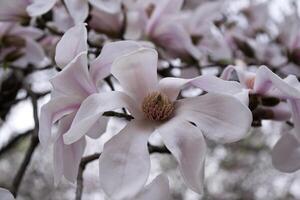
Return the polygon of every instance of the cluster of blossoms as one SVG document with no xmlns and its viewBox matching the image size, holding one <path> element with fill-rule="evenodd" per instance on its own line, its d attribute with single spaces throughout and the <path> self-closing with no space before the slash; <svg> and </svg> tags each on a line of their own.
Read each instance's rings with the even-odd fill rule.
<svg viewBox="0 0 300 200">
<path fill-rule="evenodd" d="M 290 132 L 283 133 L 271 153 L 274 167 L 283 172 L 293 172 L 300 169 L 300 84 L 298 80 L 300 59 L 300 22 L 298 14 L 295 10 L 280 23 L 270 19 L 267 3 L 255 4 L 251 3 L 248 7 L 237 11 L 228 11 L 227 1 L 209 1 L 201 3 L 196 9 L 183 8 L 183 0 L 117 0 L 113 1 L 91 0 L 14 0 L 8 1 L 0 0 L 0 61 L 4 68 L 47 68 L 56 64 L 58 71 L 50 81 L 52 88 L 50 101 L 41 107 L 39 121 L 39 140 L 43 149 L 53 146 L 54 181 L 57 185 L 63 177 L 74 184 L 77 180 L 78 170 L 87 145 L 86 138 L 98 139 L 104 135 L 110 118 L 119 115 L 127 119 L 126 126 L 105 143 L 99 159 L 99 177 L 101 189 L 110 199 L 121 200 L 135 199 L 140 200 L 156 199 L 165 200 L 170 198 L 168 178 L 163 174 L 156 177 L 151 183 L 147 184 L 151 168 L 149 149 L 151 145 L 149 138 L 154 134 L 158 134 L 167 149 L 177 161 L 179 170 L 187 187 L 199 194 L 203 194 L 206 148 L 206 138 L 220 144 L 236 142 L 247 137 L 251 126 L 261 126 L 262 120 L 287 121 L 294 126 Z M 182 93 L 187 87 L 202 92 L 187 96 Z M 7 191 L 0 189 L 0 197 L 7 199 L 13 199 Z M 204 73 L 209 66 L 218 70 L 216 74 Z M 108 91 L 103 86 L 107 81 L 113 91 Z M 0 82 L 5 73 L 0 69 Z M 112 82 L 121 86 L 116 89 L 112 86 Z M 292 29 L 286 28 L 287 20 Z M 57 123 L 57 129 L 52 131 L 53 126 Z"/>
</svg>

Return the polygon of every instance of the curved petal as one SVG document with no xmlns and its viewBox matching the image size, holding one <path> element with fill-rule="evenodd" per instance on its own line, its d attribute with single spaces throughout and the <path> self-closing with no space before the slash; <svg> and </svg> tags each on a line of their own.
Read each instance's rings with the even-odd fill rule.
<svg viewBox="0 0 300 200">
<path fill-rule="evenodd" d="M 295 128 L 294 127 L 295 131 L 295 135 L 300 141 L 300 100 L 296 100 L 292 99 L 290 100 L 288 100 L 288 104 L 290 105 L 291 109 L 292 117 Z"/>
<path fill-rule="evenodd" d="M 47 57 L 44 51 L 44 50 L 40 44 L 33 40 L 29 38 L 26 38 L 26 45 L 24 50 L 25 52 L 25 57 L 28 61 L 29 63 L 33 64 L 38 67 L 46 66 L 46 65 L 50 63 L 50 61 Z"/>
<path fill-rule="evenodd" d="M 171 100 L 175 100 L 182 89 L 187 86 L 194 86 L 199 88 L 205 91 L 224 94 L 237 95 L 245 92 L 245 91 L 241 85 L 237 82 L 233 81 L 226 81 L 211 75 L 203 75 L 192 79 L 172 78 L 165 78 L 160 80 L 159 85 L 160 90 L 167 95 Z M 245 104 L 248 105 L 247 101 Z"/>
<path fill-rule="evenodd" d="M 265 94 L 269 92 L 270 93 L 274 92 L 274 88 L 278 90 L 277 92 L 276 90 L 277 95 L 278 93 L 280 94 L 276 96 L 280 96 L 283 98 L 291 98 L 300 99 L 300 91 L 298 90 L 290 84 L 282 79 L 265 66 L 263 66 L 258 69 L 254 85 L 254 91 L 257 93 Z"/>
<path fill-rule="evenodd" d="M 117 42 L 109 43 L 105 45 L 104 46 L 100 54 L 96 59 L 91 62 L 90 71 L 93 81 L 98 85 L 99 81 L 100 81 L 104 78 L 110 75 L 111 67 L 112 64 L 115 59 L 119 57 L 131 53 L 143 47 L 140 43 L 133 41 L 119 41 Z"/>
<path fill-rule="evenodd" d="M 71 114 L 66 116 L 59 121 L 58 132 L 59 137 L 54 144 L 53 152 L 54 166 L 54 178 L 56 185 L 57 185 L 63 175 L 65 178 L 71 182 L 75 183 L 77 177 L 79 165 L 83 154 L 85 149 L 86 143 L 85 138 L 83 138 L 78 141 L 77 142 L 70 145 L 65 145 L 63 141 L 63 135 L 70 127 L 73 120 L 75 116 L 75 112 Z"/>
<path fill-rule="evenodd" d="M 0 188 L 0 199 L 3 200 L 14 200 L 14 198 L 12 194 L 6 189 L 2 188 Z"/>
<path fill-rule="evenodd" d="M 87 55 L 86 52 L 83 52 L 77 56 L 68 64 L 66 68 L 59 73 L 53 78 L 50 81 L 55 91 L 66 95 L 70 95 L 77 96 L 82 98 L 86 97 L 92 93 L 96 92 L 96 88 L 94 84 L 92 82 L 88 69 L 87 59 Z"/>
<path fill-rule="evenodd" d="M 71 28 L 63 35 L 61 39 L 58 43 L 56 47 L 55 60 L 57 65 L 61 68 L 63 68 L 75 58 L 79 53 L 83 52 L 87 52 L 88 47 L 87 46 L 87 31 L 85 25 L 86 24 L 80 23 L 75 26 Z"/>
<path fill-rule="evenodd" d="M 146 182 L 150 172 L 150 156 L 148 150 L 147 143 L 149 136 L 155 130 L 144 121 L 138 121 L 134 120 L 126 124 L 128 125 L 104 145 L 103 152 L 99 160 L 100 183 L 103 190 L 111 199 L 132 199 L 131 197 L 136 195 L 142 189 Z"/>
<path fill-rule="evenodd" d="M 161 135 L 165 145 L 170 150 L 177 160 L 179 164 L 179 168 L 185 182 L 187 186 L 197 193 L 202 193 L 203 191 L 204 167 L 206 151 L 206 144 L 203 136 L 200 130 L 196 127 L 186 121 L 174 118 L 167 122 L 157 129 L 160 134 Z"/>
<path fill-rule="evenodd" d="M 110 92 L 98 94 L 94 94 L 90 96 L 82 103 L 68 132 L 64 136 L 64 141 L 67 145 L 73 143 L 78 140 L 92 128 L 105 111 L 109 111 L 124 107 L 129 109 L 130 113 L 135 117 L 139 118 L 142 115 L 135 106 L 136 104 L 130 97 L 125 94 L 121 92 L 113 91 L 115 92 Z"/>
<path fill-rule="evenodd" d="M 42 146 L 47 147 L 47 145 L 56 137 L 51 135 L 51 128 L 53 123 L 62 118 L 62 117 L 75 111 L 78 109 L 81 103 L 81 100 L 77 98 L 72 97 L 68 97 L 62 96 L 63 97 L 58 97 L 54 99 L 51 99 L 48 103 L 43 106 L 42 105 L 39 121 L 40 128 L 39 129 L 39 139 L 41 143 Z"/>
<path fill-rule="evenodd" d="M 156 200 L 170 200 L 170 195 L 169 182 L 167 177 L 163 175 L 159 175 L 148 185 L 146 186 L 144 190 L 137 195 L 134 199 L 135 200 L 151 200 L 155 199 Z"/>
<path fill-rule="evenodd" d="M 176 111 L 178 114 L 180 116 L 188 121 L 194 122 L 203 132 L 205 136 L 211 139 L 221 143 L 229 143 L 234 142 L 246 137 L 251 125 L 252 121 L 252 114 L 248 107 L 243 104 L 235 98 L 230 95 L 209 93 L 198 97 L 189 98 L 178 101 L 177 105 L 178 107 Z"/>
<path fill-rule="evenodd" d="M 280 138 L 274 147 L 272 151 L 272 162 L 274 167 L 279 170 L 283 172 L 293 172 L 299 169 L 300 169 L 300 143 L 296 137 L 292 134 L 285 133 L 281 138 Z"/>
<path fill-rule="evenodd" d="M 138 11 L 128 11 L 126 14 L 126 29 L 124 34 L 124 38 L 126 39 L 130 39 L 137 40 L 141 38 L 146 24 L 147 18 L 147 17 L 144 12 L 145 11 L 141 11 L 137 10 Z"/>
<path fill-rule="evenodd" d="M 42 0 L 33 0 L 33 4 L 32 2 L 26 9 L 28 13 L 31 17 L 34 17 L 42 15 L 46 13 L 53 8 L 57 0 L 46 0 L 48 1 Z"/>
<path fill-rule="evenodd" d="M 110 118 L 102 116 L 104 117 L 99 117 L 98 121 L 91 127 L 87 133 L 87 136 L 92 137 L 90 138 L 96 139 L 100 137 L 106 130 L 108 121 L 110 120 L 108 119 Z"/>
<path fill-rule="evenodd" d="M 143 48 L 130 54 L 121 57 L 114 62 L 112 66 L 111 72 L 118 80 L 126 93 L 138 102 L 142 102 L 145 96 L 150 93 L 157 90 L 157 73 L 158 55 L 156 51 L 152 49 L 148 48 Z"/>
<path fill-rule="evenodd" d="M 88 5 L 88 1 L 86 0 L 64 0 L 66 6 L 69 12 L 75 23 L 80 23 L 85 21 L 88 15 L 89 9 Z"/>
</svg>

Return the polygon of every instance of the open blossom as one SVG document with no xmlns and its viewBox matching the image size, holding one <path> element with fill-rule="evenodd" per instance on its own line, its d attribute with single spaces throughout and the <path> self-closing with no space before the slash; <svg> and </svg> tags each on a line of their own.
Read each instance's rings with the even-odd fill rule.
<svg viewBox="0 0 300 200">
<path fill-rule="evenodd" d="M 54 164 L 55 180 L 58 181 L 63 174 L 69 181 L 73 182 L 76 180 L 79 163 L 84 151 L 86 143 L 84 137 L 72 145 L 65 145 L 62 138 L 69 128 L 80 105 L 91 95 L 99 92 L 99 87 L 103 79 L 110 74 L 110 66 L 117 57 L 142 47 L 138 42 L 122 41 L 107 45 L 103 49 L 100 55 L 95 60 L 91 62 L 91 66 L 90 70 L 88 69 L 87 48 L 87 31 L 84 24 L 79 24 L 68 30 L 57 45 L 55 59 L 57 63 L 63 70 L 50 80 L 53 87 L 51 100 L 47 104 L 42 107 L 40 121 L 40 127 L 39 138 L 42 145 L 45 146 L 54 143 Z M 102 117 L 97 122 L 89 131 L 88 136 L 95 138 L 99 137 L 105 130 L 107 121 L 107 117 Z M 51 133 L 51 126 L 55 121 L 59 121 L 58 129 L 56 133 Z"/>
<path fill-rule="evenodd" d="M 251 93 L 274 97 L 278 98 L 285 101 L 275 106 L 272 113 L 272 117 L 279 120 L 288 120 L 292 118 L 294 125 L 294 129 L 289 133 L 284 133 L 275 146 L 272 155 L 273 163 L 276 168 L 282 171 L 287 172 L 292 172 L 300 168 L 300 163 L 298 158 L 300 157 L 299 149 L 300 147 L 300 114 L 299 110 L 300 106 L 300 84 L 298 80 L 294 75 L 290 75 L 284 79 L 282 79 L 271 71 L 267 67 L 263 66 L 258 69 L 256 73 L 244 71 L 238 68 L 235 68 L 231 66 L 224 70 L 222 77 L 228 79 L 232 71 L 235 70 L 241 83 L 246 87 L 250 89 Z"/>
<path fill-rule="evenodd" d="M 43 66 L 49 63 L 49 59 L 46 56 L 42 47 L 36 40 L 40 38 L 44 34 L 40 30 L 32 27 L 24 27 L 19 25 L 19 24 L 7 22 L 0 22 L 0 38 L 1 42 L 0 47 L 0 60 L 3 62 L 9 62 L 17 66 L 21 67 L 25 67 L 29 64 L 32 64 L 36 66 Z"/>
<path fill-rule="evenodd" d="M 95 94 L 87 98 L 81 105 L 68 132 L 64 136 L 65 144 L 71 144 L 81 139 L 102 115 L 106 111 L 126 107 L 134 118 L 124 129 L 105 144 L 100 159 L 100 181 L 102 188 L 111 199 L 129 199 L 144 186 L 149 175 L 150 165 L 150 157 L 147 147 L 147 141 L 152 133 L 158 132 L 167 147 L 177 159 L 181 173 L 187 186 L 196 192 L 201 193 L 203 185 L 204 165 L 206 146 L 203 135 L 213 140 L 223 143 L 237 141 L 245 137 L 250 126 L 252 118 L 251 113 L 247 106 L 231 95 L 241 91 L 240 85 L 236 82 L 224 81 L 213 76 L 202 76 L 191 79 L 167 78 L 157 81 L 157 71 L 158 56 L 155 50 L 148 48 L 141 48 L 131 53 L 123 56 L 113 62 L 111 72 L 119 80 L 124 92 L 117 91 Z M 209 92 L 208 94 L 191 98 L 176 100 L 179 93 L 186 85 L 193 85 Z M 240 113 L 233 116 L 232 113 Z"/>
</svg>

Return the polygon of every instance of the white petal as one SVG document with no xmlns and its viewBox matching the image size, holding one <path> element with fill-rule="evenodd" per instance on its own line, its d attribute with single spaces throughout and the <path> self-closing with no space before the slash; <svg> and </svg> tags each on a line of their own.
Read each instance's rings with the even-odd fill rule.
<svg viewBox="0 0 300 200">
<path fill-rule="evenodd" d="M 29 63 L 39 67 L 45 66 L 50 63 L 50 61 L 47 57 L 41 45 L 35 41 L 29 38 L 26 38 L 26 45 L 24 50 L 25 52 L 25 56 Z"/>
<path fill-rule="evenodd" d="M 131 53 L 143 47 L 140 43 L 132 41 L 119 41 L 117 42 L 109 43 L 105 45 L 104 46 L 100 54 L 96 59 L 92 61 L 91 65 L 91 69 L 90 69 L 93 80 L 98 86 L 98 82 L 109 75 L 111 70 L 111 66 L 115 59 L 119 57 Z"/>
<path fill-rule="evenodd" d="M 124 34 L 124 38 L 127 39 L 131 39 L 136 40 L 140 39 L 143 33 L 147 18 L 147 17 L 143 11 L 128 11 L 126 14 L 126 22 L 127 24 L 126 29 Z"/>
<path fill-rule="evenodd" d="M 159 84 L 160 90 L 164 92 L 171 100 L 175 100 L 177 97 L 180 91 L 185 87 L 190 86 L 194 86 L 199 88 L 205 91 L 210 92 L 235 95 L 244 92 L 243 88 L 238 82 L 232 81 L 226 81 L 211 75 L 203 75 L 192 79 L 172 78 L 163 78 L 165 79 L 160 80 Z"/>
<path fill-rule="evenodd" d="M 100 137 L 106 130 L 108 121 L 110 120 L 108 119 L 110 118 L 102 116 L 104 117 L 100 117 L 96 123 L 91 127 L 87 134 L 90 137 L 94 139 L 96 139 Z"/>
<path fill-rule="evenodd" d="M 88 0 L 64 0 L 64 1 L 69 12 L 75 23 L 75 24 L 79 23 L 84 22 L 88 15 L 89 9 L 88 4 Z"/>
<path fill-rule="evenodd" d="M 300 169 L 300 143 L 296 137 L 292 134 L 286 133 L 278 141 L 273 149 L 272 154 L 272 161 L 275 168 L 283 172 L 293 172 L 299 169 Z"/>
<path fill-rule="evenodd" d="M 96 92 L 96 87 L 92 82 L 88 69 L 87 59 L 87 55 L 86 52 L 83 52 L 77 56 L 59 73 L 53 78 L 50 80 L 52 85 L 54 89 L 54 91 L 61 93 L 65 95 L 70 95 L 79 97 L 84 98 L 91 94 L 92 93 Z"/>
<path fill-rule="evenodd" d="M 158 55 L 156 51 L 152 49 L 148 48 L 143 48 L 130 54 L 123 56 L 118 59 L 113 63 L 111 71 L 113 75 L 117 78 L 126 93 L 138 102 L 142 102 L 145 96 L 150 93 L 157 90 L 157 73 Z"/>
<path fill-rule="evenodd" d="M 145 184 L 150 172 L 150 156 L 148 151 L 147 142 L 150 135 L 154 130 L 153 128 L 143 121 L 133 120 L 119 133 L 106 143 L 99 161 L 100 183 L 103 190 L 111 199 L 132 199 L 131 197 L 137 194 Z"/>
<path fill-rule="evenodd" d="M 72 97 L 58 97 L 56 98 L 51 100 L 41 108 L 41 113 L 39 121 L 40 128 L 39 129 L 39 139 L 42 145 L 42 146 L 47 147 L 47 146 L 52 140 L 56 136 L 51 136 L 51 128 L 53 123 L 62 118 L 62 117 L 75 111 L 79 108 L 81 101 L 82 100 Z"/>
<path fill-rule="evenodd" d="M 296 100 L 292 99 L 293 100 L 288 100 L 288 102 L 291 108 L 293 122 L 295 127 L 294 126 L 295 131 L 295 135 L 300 141 L 300 100 Z"/>
<path fill-rule="evenodd" d="M 14 198 L 12 194 L 6 189 L 2 188 L 0 188 L 0 199 L 3 200 L 14 200 Z"/>
<path fill-rule="evenodd" d="M 70 129 L 64 136 L 64 141 L 66 144 L 70 144 L 78 140 L 92 128 L 105 111 L 109 111 L 124 107 L 128 109 L 133 116 L 139 118 L 142 114 L 136 109 L 136 104 L 130 97 L 123 93 L 114 91 L 115 92 L 110 92 L 98 94 L 94 94 L 90 96 L 82 103 L 78 112 L 77 113 L 72 125 Z"/>
<path fill-rule="evenodd" d="M 87 31 L 85 25 L 86 24 L 80 23 L 75 26 L 71 28 L 63 35 L 61 39 L 58 43 L 56 47 L 56 51 L 55 58 L 56 64 L 61 68 L 63 68 L 76 57 L 79 53 L 88 51 L 87 50 Z"/>
<path fill-rule="evenodd" d="M 28 2 L 27 1 L 17 0 L 11 0 L 7 1 L 5 0 L 1 0 L 0 3 L 0 21 L 6 21 L 11 22 L 13 21 L 18 22 L 22 21 L 22 17 L 26 19 L 28 16 L 26 12 L 26 7 L 28 4 Z"/>
<path fill-rule="evenodd" d="M 252 120 L 252 116 L 251 112 L 248 107 L 243 104 L 238 100 L 230 95 L 209 93 L 198 97 L 189 98 L 178 101 L 177 108 L 176 112 L 184 118 L 189 121 L 193 122 L 202 130 L 206 137 L 221 143 L 228 143 L 237 141 L 246 137 L 251 125 Z"/>
<path fill-rule="evenodd" d="M 282 79 L 277 75 L 271 71 L 271 70 L 264 66 L 263 66 L 258 69 L 255 81 L 254 87 L 254 91 L 257 93 L 264 94 L 270 92 L 272 93 L 274 91 L 271 89 L 275 88 L 277 89 L 276 93 L 280 94 L 282 98 L 293 98 L 300 99 L 300 91 L 295 88 L 287 82 Z"/>
<path fill-rule="evenodd" d="M 169 183 L 168 178 L 163 175 L 159 175 L 148 185 L 146 186 L 144 190 L 137 195 L 134 199 L 135 200 L 154 200 L 152 199 L 159 200 L 170 200 L 170 194 Z"/>
<path fill-rule="evenodd" d="M 203 191 L 204 168 L 206 149 L 206 144 L 203 136 L 201 132 L 198 128 L 186 121 L 179 119 L 174 118 L 167 122 L 157 129 L 161 136 L 167 148 L 170 150 L 177 160 L 179 164 L 179 168 L 182 175 L 187 186 L 197 193 L 202 193 Z"/>
<path fill-rule="evenodd" d="M 26 10 L 27 10 L 28 14 L 32 17 L 34 17 L 42 15 L 46 13 L 53 8 L 57 0 L 34 0 L 33 3 L 32 3 L 28 6 Z"/>
<path fill-rule="evenodd" d="M 62 175 L 68 180 L 71 182 L 75 183 L 77 177 L 79 165 L 83 154 L 85 149 L 86 143 L 85 138 L 83 138 L 78 141 L 77 142 L 70 145 L 65 145 L 63 142 L 63 134 L 69 129 L 72 122 L 75 116 L 75 113 L 73 113 L 61 119 L 59 123 L 58 130 L 59 137 L 56 141 L 53 148 L 54 152 L 53 158 L 54 160 L 54 173 L 55 183 L 57 184 L 60 180 Z"/>
</svg>

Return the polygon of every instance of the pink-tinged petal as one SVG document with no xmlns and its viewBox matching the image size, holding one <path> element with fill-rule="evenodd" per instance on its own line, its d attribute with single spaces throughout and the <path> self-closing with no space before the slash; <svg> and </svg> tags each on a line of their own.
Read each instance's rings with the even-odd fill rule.
<svg viewBox="0 0 300 200">
<path fill-rule="evenodd" d="M 108 119 L 110 118 L 102 116 L 104 117 L 100 117 L 97 122 L 93 125 L 87 133 L 87 136 L 92 137 L 90 138 L 96 139 L 100 137 L 106 130 L 108 121 L 110 120 Z"/>
<path fill-rule="evenodd" d="M 232 78 L 233 74 L 233 72 L 236 72 L 239 81 L 242 85 L 244 87 L 248 89 L 253 89 L 256 75 L 255 73 L 247 71 L 247 70 L 242 67 L 238 66 L 227 66 L 223 71 L 220 77 L 220 78 L 225 80 L 229 80 Z"/>
<path fill-rule="evenodd" d="M 26 38 L 30 38 L 34 40 L 38 40 L 39 39 L 43 36 L 44 32 L 42 30 L 32 27 L 25 27 L 18 25 L 14 25 L 10 31 L 9 30 L 9 34 L 14 35 L 21 36 L 19 37 Z"/>
<path fill-rule="evenodd" d="M 88 51 L 87 50 L 87 31 L 85 25 L 86 24 L 80 23 L 70 29 L 66 32 L 58 43 L 56 47 L 56 51 L 55 58 L 56 64 L 61 68 L 63 68 L 76 57 L 79 53 Z"/>
<path fill-rule="evenodd" d="M 42 145 L 42 146 L 47 147 L 47 145 L 57 138 L 57 135 L 52 136 L 51 131 L 52 124 L 63 117 L 64 116 L 71 113 L 75 111 L 79 108 L 81 101 L 82 100 L 74 97 L 68 97 L 62 96 L 51 100 L 41 108 L 41 113 L 39 121 L 40 126 L 39 131 L 39 139 Z"/>
<path fill-rule="evenodd" d="M 283 172 L 293 172 L 299 169 L 300 169 L 300 143 L 298 139 L 293 134 L 287 133 L 286 132 L 279 140 L 274 147 L 272 153 L 272 162 L 274 167 L 279 170 Z"/>
<path fill-rule="evenodd" d="M 160 46 L 164 48 L 171 56 L 178 57 L 178 56 L 183 59 L 189 60 L 192 56 L 194 59 L 198 59 L 201 57 L 201 53 L 198 48 L 194 45 L 193 44 L 190 36 L 184 27 L 184 26 L 172 19 L 167 18 L 160 22 L 157 26 L 155 30 L 150 35 L 148 32 L 148 36 L 156 43 Z"/>
<path fill-rule="evenodd" d="M 54 153 L 53 157 L 54 161 L 54 179 L 56 184 L 58 184 L 62 176 L 63 176 L 68 180 L 71 182 L 75 183 L 77 177 L 79 165 L 83 154 L 85 149 L 86 143 L 85 138 L 83 138 L 78 141 L 77 142 L 70 145 L 65 145 L 63 142 L 63 134 L 69 129 L 72 122 L 75 116 L 75 113 L 71 113 L 59 121 L 58 132 L 59 137 L 54 144 L 54 149 L 53 147 Z"/>
<path fill-rule="evenodd" d="M 179 168 L 185 182 L 187 186 L 197 193 L 202 193 L 203 191 L 204 167 L 206 151 L 206 144 L 203 136 L 201 132 L 198 128 L 186 121 L 179 119 L 174 118 L 167 122 L 157 129 L 161 136 L 166 147 L 170 150 L 177 160 L 179 164 Z"/>
<path fill-rule="evenodd" d="M 86 52 L 83 52 L 78 55 L 59 73 L 53 78 L 50 81 L 54 89 L 54 91 L 67 95 L 75 96 L 79 97 L 84 98 L 91 94 L 92 93 L 96 92 L 96 87 L 93 83 L 90 76 L 88 69 L 87 56 Z"/>
<path fill-rule="evenodd" d="M 155 9 L 152 14 L 147 25 L 146 31 L 148 34 L 152 34 L 152 33 L 161 19 L 164 15 L 168 15 L 173 14 L 179 11 L 183 4 L 183 0 L 164 0 L 157 2 L 152 2 L 155 3 Z"/>
<path fill-rule="evenodd" d="M 75 23 L 75 24 L 80 23 L 85 21 L 88 15 L 89 9 L 88 5 L 88 1 L 86 0 L 64 0 L 66 6 L 69 12 Z"/>
<path fill-rule="evenodd" d="M 197 97 L 184 99 L 178 101 L 177 106 L 178 107 L 176 111 L 178 115 L 188 121 L 194 122 L 203 132 L 206 137 L 215 141 L 222 143 L 228 143 L 235 142 L 246 137 L 251 125 L 252 120 L 252 116 L 251 112 L 247 107 L 234 97 L 223 94 L 219 94 L 210 93 Z"/>
<path fill-rule="evenodd" d="M 121 0 L 108 1 L 104 0 L 90 0 L 88 1 L 92 4 L 91 5 L 108 13 L 117 13 L 121 11 Z"/>
<path fill-rule="evenodd" d="M 291 98 L 300 99 L 300 90 L 298 90 L 288 83 L 282 79 L 277 75 L 271 71 L 271 70 L 264 66 L 263 66 L 258 69 L 254 85 L 254 91 L 257 93 L 264 94 L 269 93 L 267 94 L 272 94 L 272 92 L 274 92 L 283 98 Z M 279 90 L 277 91 L 273 91 L 274 89 Z"/>
<path fill-rule="evenodd" d="M 140 43 L 133 41 L 119 41 L 117 42 L 109 43 L 105 45 L 104 46 L 100 54 L 96 59 L 91 62 L 90 71 L 93 81 L 98 85 L 101 80 L 109 75 L 111 70 L 111 66 L 115 59 L 119 57 L 131 53 L 143 47 Z"/>
<path fill-rule="evenodd" d="M 0 199 L 3 200 L 15 200 L 12 194 L 11 195 L 11 191 L 10 193 L 7 189 L 1 188 L 0 189 Z"/>
<path fill-rule="evenodd" d="M 159 175 L 148 185 L 146 186 L 144 190 L 137 195 L 134 199 L 135 200 L 151 200 L 155 199 L 156 200 L 170 200 L 170 195 L 169 182 L 167 177 L 163 175 Z"/>
<path fill-rule="evenodd" d="M 73 143 L 78 140 L 92 128 L 104 112 L 126 107 L 134 117 L 141 118 L 143 115 L 139 111 L 137 107 L 135 102 L 128 96 L 124 93 L 115 91 L 114 92 L 110 92 L 98 94 L 94 94 L 90 96 L 81 104 L 80 108 L 77 113 L 70 129 L 64 136 L 64 141 L 67 145 Z"/>
<path fill-rule="evenodd" d="M 0 21 L 14 21 L 18 22 L 23 20 L 24 19 L 28 18 L 28 15 L 26 11 L 26 8 L 28 4 L 28 1 L 22 0 L 8 0 L 10 1 L 4 0 L 0 0 Z"/>
<path fill-rule="evenodd" d="M 121 130 L 121 132 L 116 135 L 104 145 L 104 148 L 99 161 L 100 183 L 103 190 L 111 199 L 132 199 L 144 186 L 148 178 L 150 171 L 150 156 L 148 151 L 147 142 L 149 137 L 154 130 L 147 122 L 134 120 L 127 124 L 125 128 Z"/>
<path fill-rule="evenodd" d="M 31 17 L 34 17 L 42 15 L 46 13 L 52 9 L 57 1 L 58 0 L 33 0 L 33 4 L 32 2 L 26 9 L 28 13 Z"/>
<path fill-rule="evenodd" d="M 121 57 L 114 62 L 112 66 L 111 73 L 117 78 L 125 92 L 139 103 L 143 100 L 146 95 L 152 92 L 157 90 L 157 73 L 158 55 L 156 51 L 152 49 L 148 48 L 143 48 L 127 55 Z"/>
<path fill-rule="evenodd" d="M 160 90 L 165 94 L 172 100 L 176 99 L 180 91 L 185 87 L 190 86 L 194 86 L 208 92 L 221 93 L 233 95 L 238 94 L 243 92 L 243 88 L 238 82 L 232 81 L 226 81 L 211 75 L 203 75 L 192 79 L 172 78 L 165 78 L 160 80 L 159 85 Z"/>
</svg>

